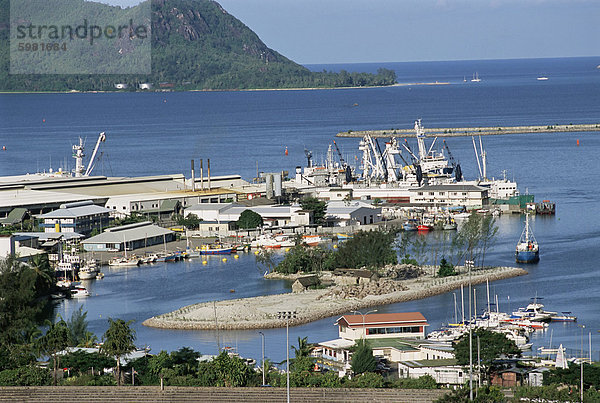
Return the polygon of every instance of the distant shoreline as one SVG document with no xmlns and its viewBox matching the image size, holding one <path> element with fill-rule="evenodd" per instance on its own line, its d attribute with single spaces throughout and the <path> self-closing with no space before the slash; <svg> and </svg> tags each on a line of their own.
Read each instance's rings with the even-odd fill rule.
<svg viewBox="0 0 600 403">
<path fill-rule="evenodd" d="M 351 298 L 344 298 L 328 295 L 330 288 L 304 291 L 299 293 L 288 293 L 229 300 L 213 301 L 186 306 L 175 311 L 150 318 L 143 322 L 144 326 L 167 329 L 198 330 L 240 330 L 278 328 L 285 327 L 286 322 L 277 318 L 277 311 L 297 311 L 297 318 L 290 321 L 290 325 L 295 326 L 342 314 L 354 310 L 421 299 L 445 293 L 469 284 L 469 276 L 463 266 L 460 275 L 442 278 L 427 275 L 411 280 L 397 281 L 406 289 L 381 295 L 369 295 L 363 299 Z M 471 284 L 478 284 L 529 274 L 524 269 L 513 267 L 495 267 L 471 271 Z"/>
<path fill-rule="evenodd" d="M 78 90 L 56 91 L 0 91 L 0 94 L 74 94 L 115 93 L 155 93 L 188 92 L 243 92 L 266 91 L 292 91 L 315 90 L 332 90 L 355 89 L 384 88 L 392 87 L 413 86 L 449 85 L 449 82 L 439 82 L 400 83 L 393 84 L 391 85 L 369 86 L 330 87 L 303 87 L 281 88 L 263 88 L 241 89 L 202 89 L 180 90 L 146 90 L 126 91 L 114 90 L 116 91 L 100 90 Z"/>
</svg>

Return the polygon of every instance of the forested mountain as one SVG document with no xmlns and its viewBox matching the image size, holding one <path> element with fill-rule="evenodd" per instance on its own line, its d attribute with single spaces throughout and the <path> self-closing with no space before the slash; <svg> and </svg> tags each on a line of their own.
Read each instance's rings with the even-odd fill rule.
<svg viewBox="0 0 600 403">
<path fill-rule="evenodd" d="M 223 89 L 325 87 L 388 85 L 395 83 L 395 72 L 381 68 L 378 74 L 350 73 L 312 72 L 266 46 L 254 32 L 212 0 L 153 0 L 151 4 L 151 49 L 151 73 L 145 74 L 9 74 L 10 62 L 10 41 L 9 0 L 0 0 L 0 90 L 8 91 L 73 90 L 114 90 L 116 82 L 128 84 L 130 91 L 139 88 L 139 83 L 151 83 L 153 89 Z M 91 13 L 110 17 L 121 14 L 126 16 L 134 12 L 131 8 L 122 8 L 77 0 L 64 0 L 63 4 L 68 4 L 68 10 L 60 13 L 60 18 L 77 20 L 77 15 Z M 117 46 L 98 47 L 95 60 L 88 61 L 87 72 L 104 63 L 117 63 L 111 53 L 116 51 L 144 55 L 141 50 L 121 41 Z M 82 67 L 71 59 L 60 61 L 61 52 L 37 53 L 30 63 L 61 64 L 62 69 Z M 115 65 L 119 72 L 136 71 L 127 64 Z M 68 42 L 71 48 L 78 45 L 83 49 L 83 41 L 71 38 Z M 43 13 L 40 7 L 31 9 L 31 13 Z M 136 7 L 148 6 L 147 2 Z"/>
</svg>

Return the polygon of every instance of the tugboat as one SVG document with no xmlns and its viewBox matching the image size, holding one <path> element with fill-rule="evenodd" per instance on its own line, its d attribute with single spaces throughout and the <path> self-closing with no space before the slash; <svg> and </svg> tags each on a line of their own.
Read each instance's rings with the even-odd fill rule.
<svg viewBox="0 0 600 403">
<path fill-rule="evenodd" d="M 516 247 L 516 251 L 515 255 L 517 263 L 535 263 L 539 261 L 539 246 L 532 233 L 529 227 L 529 215 L 526 215 L 526 223 L 525 228 Z"/>
</svg>

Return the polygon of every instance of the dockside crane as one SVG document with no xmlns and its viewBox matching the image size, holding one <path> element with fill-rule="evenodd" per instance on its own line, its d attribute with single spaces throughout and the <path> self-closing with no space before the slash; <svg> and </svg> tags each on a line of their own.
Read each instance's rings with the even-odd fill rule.
<svg viewBox="0 0 600 403">
<path fill-rule="evenodd" d="M 446 150 L 448 154 L 449 161 L 452 165 L 455 176 L 456 181 L 458 182 L 462 181 L 462 172 L 461 168 L 460 163 L 456 162 L 445 140 L 443 140 L 443 143 Z"/>
</svg>

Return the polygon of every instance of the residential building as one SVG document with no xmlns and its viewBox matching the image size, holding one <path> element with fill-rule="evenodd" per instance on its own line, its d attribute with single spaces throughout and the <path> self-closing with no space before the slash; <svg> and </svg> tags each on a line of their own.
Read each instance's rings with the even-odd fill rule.
<svg viewBox="0 0 600 403">
<path fill-rule="evenodd" d="M 101 230 L 110 224 L 110 209 L 96 205 L 90 200 L 86 201 L 62 204 L 59 209 L 37 216 L 42 221 L 39 225 L 44 228 L 44 232 L 51 232 L 78 233 L 84 235 L 88 235 L 95 230 Z"/>
</svg>

